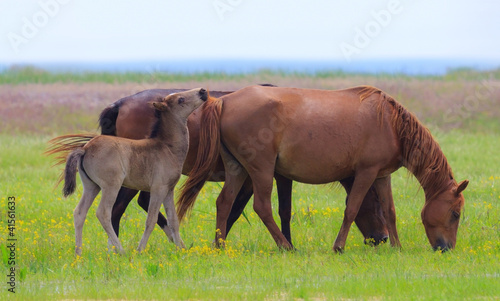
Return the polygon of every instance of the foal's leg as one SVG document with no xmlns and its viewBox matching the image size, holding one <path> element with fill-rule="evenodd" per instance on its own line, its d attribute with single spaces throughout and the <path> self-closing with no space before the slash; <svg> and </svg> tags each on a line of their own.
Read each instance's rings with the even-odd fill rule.
<svg viewBox="0 0 500 301">
<path fill-rule="evenodd" d="M 111 216 L 112 208 L 118 194 L 121 185 L 117 185 L 116 187 L 108 186 L 110 187 L 102 187 L 102 194 L 101 201 L 96 211 L 96 215 L 104 229 L 108 235 L 108 245 L 113 245 L 119 253 L 123 253 L 123 249 L 121 244 L 113 228 L 111 221 Z"/>
<path fill-rule="evenodd" d="M 391 246 L 396 247 L 401 247 L 397 232 L 396 223 L 396 215 L 394 203 L 392 195 L 391 180 L 391 176 L 386 177 L 377 179 L 374 183 L 377 193 L 379 197 L 379 201 L 382 207 L 384 214 L 385 220 L 389 223 L 387 224 L 391 245 Z"/>
<path fill-rule="evenodd" d="M 169 232 L 166 232 L 168 237 L 169 233 L 171 238 L 170 240 L 174 242 L 177 247 L 181 248 L 185 248 L 185 245 L 179 234 L 179 223 L 178 218 L 175 207 L 174 198 L 174 192 L 173 187 L 168 193 L 166 197 L 163 202 L 166 213 L 169 223 L 167 227 Z"/>
<path fill-rule="evenodd" d="M 152 232 L 156 223 L 162 202 L 165 198 L 168 192 L 168 188 L 164 187 L 151 187 L 150 200 L 146 222 L 145 229 L 137 250 L 141 252 L 145 249 L 150 235 Z"/>
<path fill-rule="evenodd" d="M 337 237 L 334 244 L 333 249 L 336 252 L 342 253 L 344 249 L 346 240 L 351 226 L 354 220 L 357 215 L 362 202 L 368 190 L 373 183 L 376 177 L 378 172 L 378 168 L 372 168 L 372 169 L 360 171 L 356 172 L 356 174 L 353 185 L 352 189 L 349 195 L 344 214 L 344 219 Z"/>
<path fill-rule="evenodd" d="M 136 190 L 124 187 L 121 187 L 118 194 L 115 202 L 112 209 L 112 222 L 113 228 L 117 236 L 119 236 L 119 229 L 120 221 L 127 207 L 138 191 Z"/>
<path fill-rule="evenodd" d="M 171 236 L 171 232 L 169 228 L 168 229 L 168 224 L 167 220 L 164 215 L 160 212 L 159 211 L 157 222 L 158 226 L 164 231 L 170 241 L 173 242 L 173 237 Z M 142 209 L 144 209 L 147 213 L 148 209 L 150 200 L 150 193 L 145 191 L 141 191 L 138 198 L 138 203 Z"/>
<path fill-rule="evenodd" d="M 287 178 L 277 174 L 275 174 L 276 183 L 279 203 L 279 213 L 281 221 L 281 231 L 285 237 L 292 246 L 293 247 L 291 236 L 291 232 L 290 225 L 291 221 L 292 199 L 292 187 L 293 181 Z"/>
<path fill-rule="evenodd" d="M 83 194 L 77 206 L 74 211 L 75 242 L 75 251 L 76 255 L 80 256 L 82 252 L 81 248 L 82 246 L 82 233 L 83 227 L 88 211 L 94 200 L 100 191 L 100 187 L 93 182 L 81 173 L 80 176 L 82 180 L 84 189 Z"/>
</svg>

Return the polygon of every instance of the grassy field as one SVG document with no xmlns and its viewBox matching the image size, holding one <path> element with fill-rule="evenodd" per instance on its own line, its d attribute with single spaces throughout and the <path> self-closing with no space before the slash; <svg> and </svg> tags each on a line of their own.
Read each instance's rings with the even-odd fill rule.
<svg viewBox="0 0 500 301">
<path fill-rule="evenodd" d="M 500 83 L 498 72 L 484 73 L 457 71 L 444 77 L 424 78 L 330 74 L 312 76 L 263 73 L 241 76 L 202 76 L 126 77 L 97 74 L 78 80 L 78 76 L 61 78 L 47 73 L 23 70 L 29 74 L 15 80 L 12 74 L 0 74 L 0 207 L 2 272 L 0 300 L 91 299 L 275 300 L 386 299 L 500 299 L 500 152 Z M 117 255 L 107 251 L 107 238 L 95 215 L 96 203 L 91 207 L 84 229 L 83 257 L 74 257 L 74 233 L 72 212 L 82 192 L 80 182 L 76 194 L 67 199 L 54 186 L 60 170 L 51 166 L 53 160 L 42 155 L 48 139 L 60 134 L 82 131 L 95 131 L 97 115 L 104 106 L 122 97 L 147 88 L 207 86 L 212 89 L 231 90 L 250 84 L 270 82 L 278 85 L 333 89 L 361 84 L 376 85 L 395 97 L 430 127 L 448 159 L 458 180 L 468 178 L 471 182 L 464 194 L 466 201 L 455 250 L 443 254 L 431 251 L 420 218 L 424 197 L 417 181 L 403 169 L 393 174 L 393 191 L 398 218 L 398 228 L 403 249 L 393 250 L 388 244 L 375 248 L 364 245 L 362 235 L 353 226 L 347 241 L 346 252 L 342 255 L 333 254 L 332 246 L 343 217 L 345 193 L 329 185 L 316 186 L 294 183 L 292 235 L 297 252 L 281 252 L 250 206 L 246 210 L 247 220 L 242 218 L 234 226 L 225 250 L 212 249 L 215 223 L 215 200 L 221 188 L 221 184 L 211 183 L 205 186 L 190 217 L 181 227 L 181 235 L 189 249 L 177 251 L 160 229 L 154 230 L 145 253 L 137 254 L 135 250 L 142 234 L 146 216 L 136 203 L 131 203 L 122 222 L 121 240 L 127 254 Z M 15 197 L 15 228 L 12 232 L 16 240 L 15 263 L 15 295 L 8 292 L 10 261 L 8 217 L 9 196 Z M 277 206 L 276 194 L 273 194 L 273 207 Z"/>
</svg>

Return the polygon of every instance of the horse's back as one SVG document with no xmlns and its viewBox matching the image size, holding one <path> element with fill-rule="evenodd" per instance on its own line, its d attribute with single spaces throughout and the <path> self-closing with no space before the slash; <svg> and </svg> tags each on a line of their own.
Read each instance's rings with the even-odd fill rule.
<svg viewBox="0 0 500 301">
<path fill-rule="evenodd" d="M 114 103 L 119 107 L 119 112 L 116 121 L 116 136 L 134 139 L 143 139 L 148 137 L 156 120 L 155 115 L 155 111 L 149 103 L 155 101 L 159 101 L 164 97 L 172 93 L 182 92 L 185 89 L 148 89 L 123 98 Z"/>
<path fill-rule="evenodd" d="M 230 149 L 243 161 L 250 161 L 256 156 L 268 161 L 276 160 L 276 172 L 295 180 L 310 183 L 325 183 L 352 176 L 359 164 L 373 164 L 377 161 L 391 160 L 384 157 L 394 149 L 394 137 L 389 121 L 380 126 L 378 114 L 378 95 L 373 95 L 361 101 L 360 94 L 364 87 L 333 91 L 289 88 L 273 88 L 253 86 L 238 91 L 224 98 L 223 119 L 221 126 L 223 139 L 235 141 L 239 149 Z M 248 164 L 259 164 L 257 161 Z"/>
</svg>

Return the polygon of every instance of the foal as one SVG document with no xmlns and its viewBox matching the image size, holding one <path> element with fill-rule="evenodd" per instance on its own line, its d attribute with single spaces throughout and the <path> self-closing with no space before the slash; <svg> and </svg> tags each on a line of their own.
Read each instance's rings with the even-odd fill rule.
<svg viewBox="0 0 500 301">
<path fill-rule="evenodd" d="M 148 239 L 156 223 L 162 202 L 165 208 L 168 220 L 168 227 L 167 236 L 179 247 L 184 249 L 184 244 L 179 234 L 179 224 L 175 209 L 173 195 L 175 186 L 179 180 L 188 148 L 187 117 L 209 97 L 206 89 L 194 89 L 189 91 L 167 95 L 161 102 L 152 102 L 159 118 L 149 139 L 133 140 L 118 137 L 101 135 L 94 138 L 83 146 L 72 151 L 67 159 L 64 175 L 65 182 L 63 192 L 66 197 L 74 192 L 76 185 L 76 173 L 78 168 L 84 189 L 82 197 L 74 212 L 74 218 L 76 247 L 75 251 L 77 255 L 81 255 L 83 225 L 88 211 L 98 193 L 102 189 L 102 197 L 96 213 L 99 220 L 108 235 L 108 243 L 116 248 L 120 252 L 124 252 L 121 244 L 112 227 L 111 218 L 112 208 L 121 186 L 139 190 L 150 191 L 151 195 L 145 229 L 137 251 L 143 251 L 146 246 Z"/>
</svg>

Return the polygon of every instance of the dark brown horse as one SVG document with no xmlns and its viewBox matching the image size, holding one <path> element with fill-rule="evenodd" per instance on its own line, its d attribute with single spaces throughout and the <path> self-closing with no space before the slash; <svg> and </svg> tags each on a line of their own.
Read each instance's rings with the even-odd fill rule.
<svg viewBox="0 0 500 301">
<path fill-rule="evenodd" d="M 441 149 L 428 130 L 408 111 L 391 97 L 380 90 L 372 87 L 359 87 L 335 91 L 251 86 L 240 90 L 219 99 L 211 98 L 204 104 L 201 123 L 199 153 L 203 153 L 191 172 L 178 202 L 178 210 L 180 221 L 192 206 L 198 192 L 220 153 L 226 167 L 231 164 L 233 171 L 226 170 L 225 184 L 217 200 L 217 242 L 225 239 L 227 233 L 226 224 L 235 195 L 249 175 L 253 183 L 254 209 L 268 229 L 279 247 L 290 249 L 291 245 L 279 230 L 272 217 L 270 199 L 273 175 L 278 174 L 291 180 L 314 184 L 320 184 L 355 177 L 348 199 L 343 222 L 333 248 L 337 252 L 343 251 L 349 230 L 369 189 L 373 185 L 381 202 L 388 227 L 391 245 L 400 246 L 396 228 L 396 220 L 390 182 L 390 174 L 403 166 L 416 176 L 424 190 L 426 200 L 421 216 L 430 244 L 435 249 L 446 250 L 455 246 L 460 215 L 464 202 L 462 192 L 468 184 L 467 180 L 457 183 L 453 177 L 451 169 Z"/>
<path fill-rule="evenodd" d="M 164 97 L 169 94 L 184 91 L 183 89 L 155 89 L 140 92 L 134 95 L 122 98 L 106 108 L 100 115 L 99 122 L 102 130 L 102 134 L 111 135 L 133 139 L 140 139 L 149 135 L 152 124 L 155 122 L 154 111 L 147 103 Z M 361 206 L 355 222 L 365 238 L 365 243 L 371 243 L 376 245 L 387 240 L 388 232 L 381 208 L 378 201 L 375 189 L 371 188 Z M 276 174 L 279 203 L 279 213 L 281 220 L 282 233 L 290 244 L 292 240 L 290 230 L 292 180 Z M 188 125 L 190 141 L 188 154 L 183 169 L 183 174 L 189 174 L 198 156 L 199 134 L 200 129 L 201 113 L 199 108 L 188 118 Z M 252 180 L 248 178 L 244 183 L 236 196 L 228 218 L 226 228 L 228 233 L 234 222 L 238 219 L 253 193 Z M 120 191 L 113 209 L 112 222 L 115 231 L 118 235 L 120 220 L 126 208 L 138 191 L 123 187 Z M 222 161 L 219 157 L 208 178 L 209 181 L 223 181 L 225 177 L 225 170 Z M 138 198 L 139 205 L 146 211 L 149 205 L 149 192 L 141 192 Z M 340 181 L 348 194 L 351 189 L 353 178 L 347 178 Z M 162 229 L 166 229 L 167 221 L 160 213 L 158 217 L 158 224 Z M 233 92 L 212 91 L 211 96 L 220 97 Z"/>
</svg>

